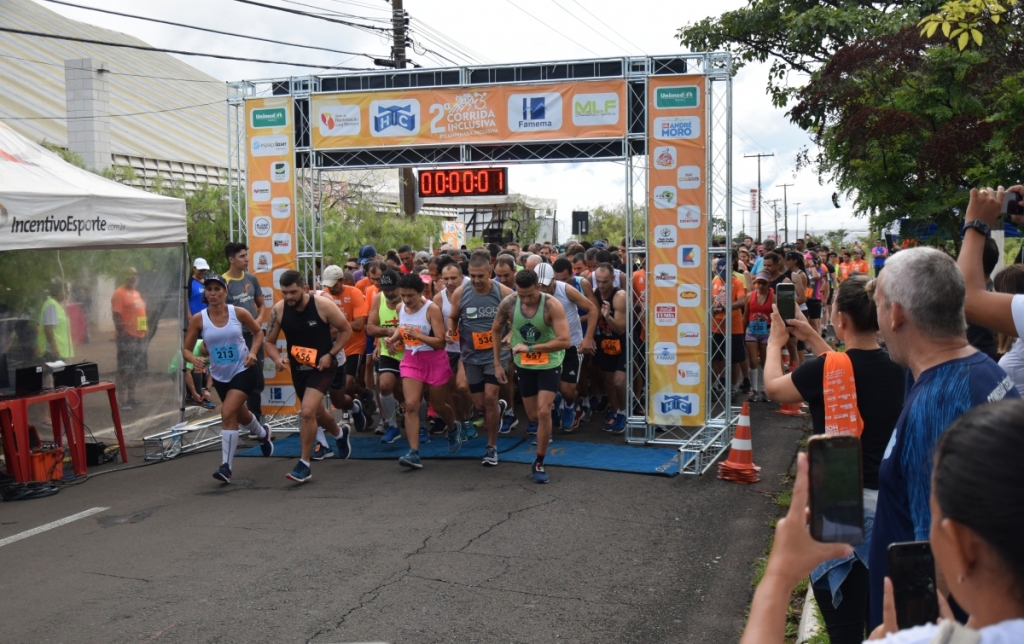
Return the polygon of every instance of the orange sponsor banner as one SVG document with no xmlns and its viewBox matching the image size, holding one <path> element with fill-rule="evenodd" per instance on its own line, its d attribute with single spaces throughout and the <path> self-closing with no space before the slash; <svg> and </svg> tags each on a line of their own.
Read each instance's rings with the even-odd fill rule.
<svg viewBox="0 0 1024 644">
<path fill-rule="evenodd" d="M 621 138 L 626 136 L 625 79 L 509 85 L 318 94 L 311 97 L 312 145 L 318 149 L 336 149 L 472 143 L 479 144 L 518 141 Z"/>
<path fill-rule="evenodd" d="M 705 77 L 695 76 L 648 77 L 648 229 L 647 256 L 649 289 L 647 339 L 649 377 L 648 423 L 669 426 L 699 426 L 704 424 L 708 373 L 707 336 L 707 237 L 708 231 L 706 158 Z"/>
<path fill-rule="evenodd" d="M 295 201 L 293 110 L 291 97 L 247 100 L 245 104 L 247 127 L 247 214 L 250 269 L 260 283 L 268 311 L 281 298 L 279 279 L 283 271 L 296 268 L 295 236 L 296 232 Z M 263 392 L 263 411 L 268 414 L 297 414 L 298 406 L 289 371 L 277 372 L 273 362 L 265 358 L 263 368 L 266 385 Z M 284 337 L 278 341 L 279 351 L 286 353 Z"/>
</svg>

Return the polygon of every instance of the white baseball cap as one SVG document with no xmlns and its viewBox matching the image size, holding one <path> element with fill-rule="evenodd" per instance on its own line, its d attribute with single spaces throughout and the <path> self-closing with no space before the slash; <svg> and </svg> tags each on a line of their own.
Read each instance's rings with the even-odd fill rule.
<svg viewBox="0 0 1024 644">
<path fill-rule="evenodd" d="M 538 277 L 538 281 L 540 285 L 545 286 L 550 285 L 554 279 L 554 274 L 553 267 L 549 264 L 543 262 L 536 266 L 535 271 Z"/>
<path fill-rule="evenodd" d="M 329 288 L 333 286 L 344 277 L 344 272 L 342 268 L 336 265 L 331 265 L 324 268 L 320 281 L 323 286 Z"/>
<path fill-rule="evenodd" d="M 207 261 L 203 258 L 197 257 L 194 261 L 193 265 L 196 270 L 210 270 L 210 267 Z"/>
</svg>

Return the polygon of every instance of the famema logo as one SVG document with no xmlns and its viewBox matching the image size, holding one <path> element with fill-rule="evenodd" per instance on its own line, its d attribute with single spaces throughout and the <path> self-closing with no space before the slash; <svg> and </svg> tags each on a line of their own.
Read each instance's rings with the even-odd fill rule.
<svg viewBox="0 0 1024 644">
<path fill-rule="evenodd" d="M 250 112 L 251 121 L 252 128 L 265 128 L 286 127 L 288 123 L 287 113 L 287 109 L 283 107 L 274 107 L 272 108 L 255 108 Z"/>
</svg>

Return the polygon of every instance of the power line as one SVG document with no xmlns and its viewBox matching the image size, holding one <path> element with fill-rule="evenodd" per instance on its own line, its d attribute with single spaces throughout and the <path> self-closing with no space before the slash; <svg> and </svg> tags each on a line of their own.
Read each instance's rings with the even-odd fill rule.
<svg viewBox="0 0 1024 644">
<path fill-rule="evenodd" d="M 297 43 L 292 43 L 254 36 L 243 35 L 159 19 L 91 7 L 58 0 L 44 0 L 51 3 L 80 9 L 156 23 L 233 37 L 253 40 L 294 47 L 318 50 L 347 55 L 367 57 L 371 60 L 382 57 L 364 53 L 353 52 Z"/>
<path fill-rule="evenodd" d="M 336 10 L 300 2 L 296 0 L 281 0 L 279 1 L 318 10 L 330 15 L 352 19 L 365 20 L 390 24 L 390 19 L 386 18 L 376 18 L 341 12 Z"/>
<path fill-rule="evenodd" d="M 212 58 L 239 61 L 324 69 L 362 71 L 368 68 L 343 67 L 332 65 L 324 65 L 241 57 L 176 50 L 123 43 L 119 43 L 54 34 L 0 27 L 0 32 L 4 32 L 37 37 L 113 47 L 133 49 L 143 51 Z"/>
<path fill-rule="evenodd" d="M 564 34 L 559 32 L 549 25 L 510 0 L 505 1 L 530 17 L 537 22 L 553 32 L 565 38 L 585 50 L 596 56 L 600 55 Z"/>
<path fill-rule="evenodd" d="M 550 0 L 550 1 L 576 20 L 617 48 L 621 49 L 628 54 L 630 52 L 620 45 L 614 42 L 585 22 L 580 18 L 561 5 L 555 0 Z"/>
<path fill-rule="evenodd" d="M 643 48 L 639 47 L 616 31 L 610 26 L 589 10 L 577 0 L 571 0 L 576 4 L 606 27 L 611 31 L 642 53 L 646 53 Z"/>
<path fill-rule="evenodd" d="M 134 113 L 114 114 L 107 115 L 107 118 L 132 117 L 134 116 L 165 113 L 181 111 L 214 105 L 226 103 L 226 99 L 207 103 L 160 110 L 138 112 Z M 94 116 L 74 117 L 67 116 L 65 117 L 3 117 L 3 120 L 18 121 L 57 120 L 67 120 L 67 121 L 103 118 Z"/>
<path fill-rule="evenodd" d="M 449 43 L 456 50 L 469 55 L 469 57 L 488 63 L 495 62 L 487 57 L 463 44 L 453 39 L 422 20 L 417 18 L 412 19 L 426 30 L 444 41 Z"/>
<path fill-rule="evenodd" d="M 424 30 L 416 29 L 415 32 L 420 40 L 420 47 L 426 50 L 426 48 L 422 43 L 424 40 L 446 51 L 459 58 L 463 61 L 472 64 L 476 62 L 441 42 L 432 38 L 430 34 Z M 462 64 L 442 55 L 438 52 L 433 52 L 445 60 L 454 64 L 458 65 Z"/>
<path fill-rule="evenodd" d="M 195 79 L 155 76 L 113 71 L 104 69 L 104 73 L 127 76 L 159 80 L 167 80 L 184 82 L 205 83 L 210 84 L 225 85 L 224 81 Z M 23 58 L 7 54 L 0 54 L 0 57 L 10 58 L 24 62 L 46 65 L 56 67 L 64 68 L 66 65 L 44 61 Z M 97 71 L 94 69 L 88 69 L 75 67 L 71 69 L 86 71 Z"/>
<path fill-rule="evenodd" d="M 390 34 L 391 30 L 387 28 L 367 25 L 311 13 L 299 10 L 276 6 L 267 4 L 253 0 L 233 0 L 236 2 L 265 8 L 283 12 L 312 18 L 362 29 Z"/>
</svg>

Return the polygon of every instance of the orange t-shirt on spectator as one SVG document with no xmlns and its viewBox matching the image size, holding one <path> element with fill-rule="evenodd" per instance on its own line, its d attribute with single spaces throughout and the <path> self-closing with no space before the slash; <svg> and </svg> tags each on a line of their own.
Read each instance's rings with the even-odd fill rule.
<svg viewBox="0 0 1024 644">
<path fill-rule="evenodd" d="M 137 338 L 144 338 L 148 331 L 148 321 L 145 304 L 138 291 L 123 286 L 116 289 L 111 299 L 111 308 L 113 313 L 117 313 L 121 318 L 124 328 L 124 333 Z"/>
<path fill-rule="evenodd" d="M 851 273 L 857 273 L 865 275 L 869 275 L 869 266 L 867 261 L 862 259 L 863 260 L 854 261 L 852 262 Z"/>
<path fill-rule="evenodd" d="M 645 270 L 641 268 L 635 271 L 632 276 L 632 280 L 634 304 L 639 306 L 640 310 L 639 317 L 641 325 L 641 332 L 640 341 L 646 341 L 646 275 Z"/>
<path fill-rule="evenodd" d="M 355 288 L 359 289 L 368 300 L 372 297 L 366 294 L 368 289 L 372 284 L 372 282 L 368 277 L 364 277 L 355 283 Z"/>
<path fill-rule="evenodd" d="M 338 305 L 350 323 L 357 318 L 368 316 L 367 300 L 359 289 L 349 286 L 344 286 L 342 292 L 339 296 L 335 296 L 326 289 L 319 291 L 321 295 L 330 299 Z M 366 335 L 365 328 L 361 331 L 353 331 L 350 339 L 344 348 L 346 358 L 355 358 L 365 353 Z"/>
<path fill-rule="evenodd" d="M 729 308 L 724 301 L 725 295 L 725 283 L 721 277 L 717 276 L 712 281 L 712 302 L 720 304 L 726 308 Z M 744 332 L 742 309 L 732 309 L 732 327 L 731 331 L 733 335 L 743 334 Z M 732 297 L 734 303 L 745 296 L 745 288 L 742 280 L 732 275 Z M 716 313 L 713 317 L 714 321 L 713 334 L 724 334 L 724 313 Z M 723 301 L 718 302 L 719 298 Z"/>
</svg>

